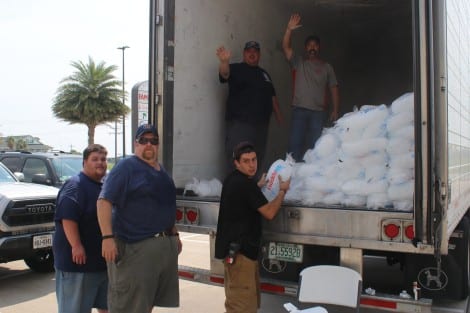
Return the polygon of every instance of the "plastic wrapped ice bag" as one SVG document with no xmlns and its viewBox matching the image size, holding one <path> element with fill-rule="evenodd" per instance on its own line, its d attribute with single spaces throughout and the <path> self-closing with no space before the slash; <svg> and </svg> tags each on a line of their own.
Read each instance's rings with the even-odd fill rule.
<svg viewBox="0 0 470 313">
<path fill-rule="evenodd" d="M 283 181 L 287 180 L 291 177 L 295 161 L 289 153 L 284 160 L 279 159 L 273 163 L 268 171 L 266 178 L 267 178 L 267 183 L 263 186 L 262 191 L 268 201 L 270 201 L 275 198 L 279 191 L 279 175 Z"/>
<path fill-rule="evenodd" d="M 192 182 L 187 183 L 185 186 L 184 194 L 187 195 L 190 193 L 187 191 L 191 191 L 198 196 L 202 197 L 217 196 L 221 196 L 222 184 L 218 179 L 214 178 L 210 180 L 200 180 L 196 178 L 193 178 Z"/>
</svg>

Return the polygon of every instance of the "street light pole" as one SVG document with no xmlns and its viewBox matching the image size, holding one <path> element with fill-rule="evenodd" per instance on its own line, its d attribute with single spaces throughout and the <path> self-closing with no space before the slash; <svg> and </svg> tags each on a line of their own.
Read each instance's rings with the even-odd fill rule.
<svg viewBox="0 0 470 313">
<path fill-rule="evenodd" d="M 122 50 L 122 96 L 123 106 L 125 106 L 125 49 L 130 48 L 129 46 L 124 46 L 116 48 Z M 122 129 L 123 139 L 123 155 L 122 157 L 124 158 L 126 154 L 125 149 L 126 151 L 125 138 L 125 118 L 126 118 L 125 114 L 123 114 L 122 119 L 123 119 L 122 123 L 123 131 Z"/>
</svg>

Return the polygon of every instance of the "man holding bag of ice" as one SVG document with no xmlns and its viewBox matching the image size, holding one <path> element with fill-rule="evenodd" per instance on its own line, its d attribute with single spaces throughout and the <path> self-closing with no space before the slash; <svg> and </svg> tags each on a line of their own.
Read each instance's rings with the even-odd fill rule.
<svg viewBox="0 0 470 313">
<path fill-rule="evenodd" d="M 254 176 L 257 170 L 257 157 L 255 148 L 250 142 L 241 142 L 233 149 L 233 158 L 236 169 L 228 175 L 223 184 L 220 205 L 215 246 L 215 257 L 224 261 L 224 285 L 226 298 L 225 303 L 226 313 L 256 313 L 260 305 L 260 295 L 258 259 L 262 230 L 262 217 L 268 220 L 273 219 L 278 212 L 286 193 L 290 186 L 290 179 L 285 181 L 280 178 L 279 191 L 274 199 L 268 203 L 260 188 L 265 182 L 263 178 L 259 183 L 255 180 Z"/>
</svg>

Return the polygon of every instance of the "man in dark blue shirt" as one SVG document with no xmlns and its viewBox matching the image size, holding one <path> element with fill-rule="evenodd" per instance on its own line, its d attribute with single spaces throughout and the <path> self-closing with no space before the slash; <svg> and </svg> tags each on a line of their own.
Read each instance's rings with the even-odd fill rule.
<svg viewBox="0 0 470 313">
<path fill-rule="evenodd" d="M 101 313 L 107 312 L 107 291 L 108 283 L 105 260 L 101 255 L 101 234 L 98 223 L 96 209 L 96 202 L 101 189 L 101 180 L 105 176 L 107 168 L 107 151 L 102 145 L 94 144 L 87 147 L 83 153 L 83 171 L 65 182 L 58 194 L 55 216 L 55 234 L 53 244 L 54 261 L 56 272 L 56 291 L 59 313 L 78 313 L 91 312 L 94 307 Z"/>
<path fill-rule="evenodd" d="M 231 52 L 222 46 L 217 49 L 217 55 L 219 59 L 219 79 L 221 83 L 228 83 L 229 87 L 225 118 L 226 122 L 226 133 L 225 146 L 226 158 L 229 170 L 233 170 L 232 152 L 235 145 L 243 141 L 247 141 L 252 142 L 257 149 L 258 163 L 261 167 L 265 152 L 270 118 L 273 111 L 279 124 L 282 124 L 282 117 L 275 91 L 270 75 L 258 65 L 260 58 L 260 46 L 258 42 L 250 41 L 245 44 L 243 52 L 243 62 L 239 63 L 230 63 Z"/>
<path fill-rule="evenodd" d="M 131 157 L 122 160 L 111 170 L 104 183 L 98 202 L 98 219 L 103 236 L 102 253 L 108 263 L 109 285 L 109 310 L 114 313 L 134 313 L 150 312 L 154 306 L 175 307 L 179 306 L 178 255 L 182 248 L 175 225 L 176 211 L 176 189 L 173 181 L 158 161 L 158 151 L 159 139 L 157 131 L 153 125 L 146 124 L 138 127 L 135 140 L 135 154 Z"/>
</svg>

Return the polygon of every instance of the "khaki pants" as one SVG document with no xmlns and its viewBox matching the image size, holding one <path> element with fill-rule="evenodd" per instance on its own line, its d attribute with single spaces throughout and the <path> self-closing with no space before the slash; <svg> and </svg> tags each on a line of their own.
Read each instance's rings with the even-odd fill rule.
<svg viewBox="0 0 470 313">
<path fill-rule="evenodd" d="M 259 266 L 258 262 L 250 259 L 241 254 L 237 254 L 234 264 L 228 264 L 224 262 L 224 285 L 226 298 L 225 305 L 226 313 L 256 313 L 260 305 L 260 291 L 259 270 Z"/>
</svg>

